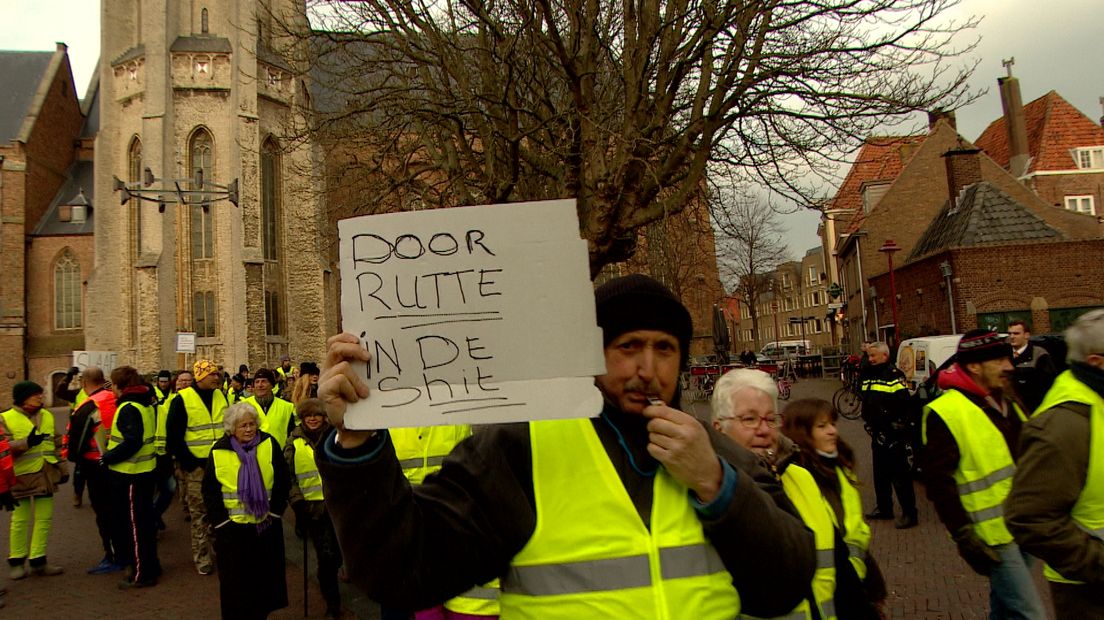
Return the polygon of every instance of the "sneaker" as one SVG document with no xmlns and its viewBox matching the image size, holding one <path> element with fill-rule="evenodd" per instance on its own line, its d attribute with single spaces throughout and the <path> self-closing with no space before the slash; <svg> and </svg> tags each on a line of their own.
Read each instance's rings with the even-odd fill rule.
<svg viewBox="0 0 1104 620">
<path fill-rule="evenodd" d="M 104 558 L 95 566 L 87 571 L 87 574 L 92 575 L 97 575 L 108 574 L 120 571 L 125 568 L 123 565 L 117 564 L 105 558 Z"/>
<path fill-rule="evenodd" d="M 123 590 L 136 589 L 150 587 L 156 585 L 156 581 L 138 581 L 124 580 L 118 583 L 118 589 Z"/>
<path fill-rule="evenodd" d="M 211 575 L 214 571 L 213 566 L 204 566 L 202 567 L 197 567 L 198 574 L 203 575 Z"/>
<path fill-rule="evenodd" d="M 38 566 L 32 566 L 30 569 L 30 574 L 36 576 L 55 576 L 63 574 L 64 571 L 62 567 L 46 564 Z"/>
<path fill-rule="evenodd" d="M 892 511 L 884 511 L 880 509 L 876 509 L 871 512 L 866 514 L 865 517 L 868 520 L 894 520 L 894 515 Z"/>
<path fill-rule="evenodd" d="M 82 497 L 78 495 L 75 495 L 72 500 L 73 507 L 78 508 L 82 507 L 83 503 Z"/>
<path fill-rule="evenodd" d="M 18 565 L 13 565 L 10 567 L 9 578 L 14 581 L 15 580 L 21 580 L 27 576 L 27 572 L 23 564 Z"/>
</svg>

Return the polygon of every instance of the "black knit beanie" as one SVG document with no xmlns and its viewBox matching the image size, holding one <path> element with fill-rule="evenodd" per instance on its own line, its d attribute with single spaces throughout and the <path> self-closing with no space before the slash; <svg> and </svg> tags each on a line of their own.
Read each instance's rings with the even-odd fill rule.
<svg viewBox="0 0 1104 620">
<path fill-rule="evenodd" d="M 666 332 L 676 337 L 680 345 L 681 363 L 684 368 L 689 357 L 692 326 L 690 313 L 677 297 L 665 286 L 651 277 L 640 274 L 633 274 L 611 280 L 596 289 L 595 297 L 598 326 L 603 329 L 603 346 L 607 346 L 615 338 L 627 332 L 638 330 L 654 330 Z"/>
<path fill-rule="evenodd" d="M 259 368 L 254 374 L 253 379 L 267 379 L 271 385 L 276 385 L 277 381 L 276 380 L 275 373 L 271 370 L 267 368 Z"/>
<path fill-rule="evenodd" d="M 44 388 L 37 383 L 28 380 L 20 382 L 14 385 L 12 393 L 14 406 L 20 406 L 30 397 L 36 394 L 44 394 Z"/>
<path fill-rule="evenodd" d="M 1005 358 L 1011 359 L 1013 355 L 1013 349 L 1006 339 L 996 332 L 984 329 L 974 329 L 965 333 L 959 343 L 956 352 L 956 359 L 959 364 L 978 363 L 990 360 Z"/>
</svg>

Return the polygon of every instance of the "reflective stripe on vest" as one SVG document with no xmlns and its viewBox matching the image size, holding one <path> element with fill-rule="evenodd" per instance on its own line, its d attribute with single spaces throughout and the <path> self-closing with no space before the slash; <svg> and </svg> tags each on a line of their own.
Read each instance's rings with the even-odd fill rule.
<svg viewBox="0 0 1104 620">
<path fill-rule="evenodd" d="M 835 527 L 833 523 L 832 510 L 816 482 L 809 471 L 797 465 L 791 464 L 782 472 L 781 480 L 784 492 L 794 505 L 802 521 L 813 531 L 816 554 L 816 568 L 811 586 L 815 601 L 820 610 L 820 617 L 824 620 L 834 620 L 834 594 L 836 587 L 835 558 Z M 810 616 L 809 601 L 804 600 L 792 611 Z"/>
<path fill-rule="evenodd" d="M 294 457 L 292 463 L 294 475 L 305 499 L 311 501 L 320 501 L 324 499 L 322 487 L 322 479 L 315 463 L 314 450 L 304 438 L 296 436 L 293 440 Z"/>
<path fill-rule="evenodd" d="M 841 467 L 836 467 L 838 481 L 840 486 L 841 502 L 844 515 L 844 522 L 841 528 L 843 532 L 844 541 L 847 546 L 851 563 L 860 579 L 866 579 L 867 569 L 865 561 L 871 538 L 871 529 L 864 519 L 861 496 L 857 488 L 853 472 L 848 471 Z M 834 509 L 830 513 L 834 525 L 840 527 Z"/>
<path fill-rule="evenodd" d="M 18 456 L 13 458 L 15 476 L 24 475 L 41 471 L 45 462 L 58 463 L 58 455 L 54 438 L 54 419 L 52 413 L 44 407 L 38 411 L 39 422 L 37 428 L 38 434 L 45 434 L 46 438 L 38 445 L 30 448 Z M 11 434 L 9 441 L 15 441 L 26 439 L 36 427 L 32 422 L 22 411 L 12 408 L 1 414 L 5 425 Z"/>
<path fill-rule="evenodd" d="M 895 379 L 887 381 L 878 379 L 863 380 L 862 387 L 863 391 L 870 391 L 888 393 L 895 393 L 901 390 L 907 390 L 908 388 L 903 381 L 899 379 Z"/>
<path fill-rule="evenodd" d="M 952 389 L 930 403 L 924 410 L 923 425 L 923 436 L 925 443 L 928 415 L 935 414 L 946 424 L 957 445 L 960 456 L 954 476 L 961 502 L 968 515 L 979 538 L 991 546 L 1010 543 L 1013 539 L 1003 521 L 1003 503 L 1011 488 L 1015 466 L 1004 437 L 984 411 L 958 390 Z M 1022 420 L 1027 419 L 1017 405 L 1009 400 L 1015 414 Z"/>
<path fill-rule="evenodd" d="M 496 579 L 491 582 L 482 586 L 476 586 L 456 597 L 445 602 L 444 607 L 452 612 L 476 616 L 498 616 L 500 612 L 499 600 L 500 592 L 500 581 Z"/>
<path fill-rule="evenodd" d="M 258 413 L 258 419 L 259 429 L 273 436 L 281 448 L 285 447 L 288 434 L 289 425 L 299 424 L 294 405 L 288 401 L 274 396 L 266 413 L 254 395 L 241 401 L 250 403 Z"/>
<path fill-rule="evenodd" d="M 154 443 L 155 447 L 155 454 L 159 455 L 163 455 L 167 454 L 166 445 L 166 436 L 167 432 L 166 427 L 167 416 L 172 402 L 177 396 L 177 393 L 171 392 L 157 408 L 157 417 L 155 427 Z"/>
<path fill-rule="evenodd" d="M 1084 486 L 1070 513 L 1072 520 L 1084 531 L 1098 540 L 1104 540 L 1104 451 L 1104 399 L 1067 370 L 1058 376 L 1036 411 L 1043 412 L 1064 403 L 1081 403 L 1090 406 L 1089 460 Z M 1064 577 L 1047 564 L 1044 568 L 1044 574 L 1048 580 L 1063 583 L 1081 583 Z"/>
<path fill-rule="evenodd" d="M 227 405 L 224 395 L 218 389 L 212 391 L 212 407 L 209 411 L 193 387 L 188 387 L 178 393 L 184 404 L 187 414 L 187 425 L 184 436 L 184 441 L 193 455 L 198 458 L 205 459 L 211 453 L 211 446 L 223 435 L 223 413 Z"/>
<path fill-rule="evenodd" d="M 248 513 L 238 494 L 238 478 L 241 462 L 236 453 L 231 449 L 211 449 L 211 456 L 215 469 L 216 478 L 221 484 L 223 501 L 231 520 L 237 523 L 254 524 L 264 521 L 267 515 L 256 516 Z M 263 436 L 261 441 L 255 448 L 257 461 L 267 496 L 271 500 L 274 475 L 272 460 L 274 441 Z"/>
<path fill-rule="evenodd" d="M 153 406 L 146 406 L 131 402 L 125 402 L 117 409 L 115 419 L 127 409 L 136 410 L 142 421 L 142 444 L 137 452 L 121 462 L 108 465 L 109 470 L 125 474 L 138 474 L 154 471 L 156 454 L 155 455 L 154 437 L 156 421 L 156 415 Z M 112 450 L 122 444 L 122 439 L 113 427 L 108 439 L 107 446 L 108 451 Z"/>
<path fill-rule="evenodd" d="M 459 442 L 471 435 L 471 427 L 467 425 L 397 428 L 389 431 L 396 454 L 404 474 L 412 484 L 420 484 L 428 474 L 439 470 L 444 459 Z"/>
<path fill-rule="evenodd" d="M 529 422 L 537 526 L 524 548 L 514 557 L 502 583 L 501 609 L 503 618 L 575 619 L 580 618 L 732 618 L 739 613 L 740 598 L 714 549 L 706 539 L 685 487 L 677 482 L 661 467 L 654 478 L 651 529 L 645 527 L 588 418 Z"/>
</svg>

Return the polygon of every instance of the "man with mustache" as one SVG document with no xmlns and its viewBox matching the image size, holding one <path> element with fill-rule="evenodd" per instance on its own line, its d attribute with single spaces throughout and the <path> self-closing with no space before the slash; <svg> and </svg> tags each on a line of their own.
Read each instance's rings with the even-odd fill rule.
<svg viewBox="0 0 1104 620">
<path fill-rule="evenodd" d="M 926 406 L 923 419 L 923 471 L 928 496 L 934 504 L 939 517 L 956 543 L 959 553 L 976 573 L 990 577 L 990 618 L 1044 619 L 1046 615 L 1031 575 L 1033 558 L 1019 549 L 1005 524 L 1003 506 L 1011 488 L 1019 446 L 1019 436 L 1026 418 L 1022 405 L 1016 401 L 1009 383 L 1013 372 L 1011 345 L 998 333 L 976 328 L 964 334 L 957 348 L 954 365 L 939 374 L 938 386 L 947 392 Z"/>
<path fill-rule="evenodd" d="M 609 281 L 595 291 L 597 321 L 603 332 L 606 372 L 594 380 L 606 399 L 600 417 L 497 425 L 480 430 L 456 446 L 437 471 L 413 488 L 404 476 L 388 431 L 351 431 L 342 425 L 346 403 L 370 397 L 367 386 L 347 362 L 370 358 L 354 334 L 331 337 L 319 393 L 337 430 L 326 437 L 316 454 L 327 502 L 351 578 L 375 600 L 390 608 L 412 610 L 430 607 L 500 577 L 502 617 L 576 618 L 661 616 L 687 618 L 732 618 L 742 613 L 768 618 L 788 612 L 802 599 L 815 569 L 813 538 L 796 517 L 781 488 L 754 455 L 679 408 L 679 370 L 687 364 L 692 328 L 689 312 L 667 288 L 648 276 L 632 275 Z"/>
</svg>

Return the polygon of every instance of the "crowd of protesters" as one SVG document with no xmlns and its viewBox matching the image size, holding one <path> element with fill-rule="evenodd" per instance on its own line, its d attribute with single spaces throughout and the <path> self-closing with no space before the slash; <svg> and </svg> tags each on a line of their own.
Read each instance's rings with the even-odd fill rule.
<svg viewBox="0 0 1104 620">
<path fill-rule="evenodd" d="M 43 406 L 43 388 L 27 380 L 16 385 L 0 428 L 0 508 L 11 512 L 9 558 L 11 580 L 63 573 L 46 555 L 55 492 L 69 477 L 65 461 L 74 462 L 74 503 L 79 505 L 86 488 L 105 555 L 89 574 L 122 573 L 121 590 L 154 586 L 161 575 L 156 535 L 173 495 L 184 499 L 196 572 L 218 576 L 223 618 L 263 618 L 288 604 L 282 519 L 290 506 L 296 535 L 313 543 L 328 618 L 341 614 L 340 571 L 381 605 L 384 619 L 429 619 L 626 617 L 870 619 L 885 617 L 886 584 L 871 551 L 870 519 L 894 519 L 902 530 L 919 523 L 912 479 L 917 464 L 929 498 L 966 564 L 990 581 L 990 618 L 1046 618 L 1031 570 L 1041 558 L 1059 619 L 1104 617 L 1104 311 L 1087 312 L 1066 332 L 1070 369 L 1058 375 L 1044 353 L 1020 342 L 1025 325 L 1010 340 L 990 330 L 969 330 L 937 380 L 941 395 L 923 404 L 912 398 L 884 343 L 863 343 L 863 422 L 871 436 L 876 504 L 867 512 L 862 504 L 855 452 L 837 433 L 837 413 L 827 400 L 801 398 L 779 411 L 777 384 L 768 374 L 745 368 L 729 371 L 715 384 L 709 421 L 683 412 L 678 373 L 686 367 L 692 330 L 689 312 L 664 285 L 642 275 L 608 281 L 594 293 L 607 369 L 594 380 L 605 402 L 599 417 L 493 425 L 354 430 L 343 425 L 346 405 L 372 396 L 351 363 L 371 359 L 358 337 L 345 333 L 330 338 L 324 370 L 305 362 L 296 374 L 285 356 L 278 368 L 228 374 L 206 359 L 175 375 L 162 371 L 152 383 L 131 367 L 83 370 L 79 386 L 60 385 L 55 395 L 74 403 L 67 432 Z"/>
</svg>

